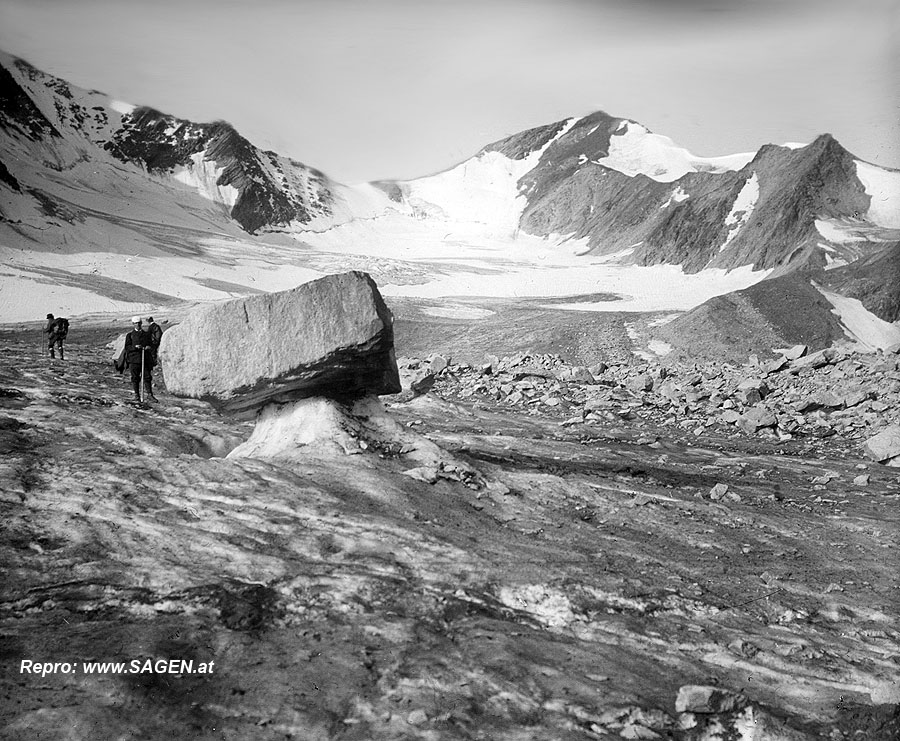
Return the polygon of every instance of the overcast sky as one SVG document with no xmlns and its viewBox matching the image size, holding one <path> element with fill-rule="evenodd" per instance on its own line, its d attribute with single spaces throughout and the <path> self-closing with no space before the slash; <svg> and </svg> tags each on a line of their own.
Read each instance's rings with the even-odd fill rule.
<svg viewBox="0 0 900 741">
<path fill-rule="evenodd" d="M 766 143 L 808 141 L 827 131 L 858 157 L 885 166 L 900 167 L 900 0 L 435 0 L 0 0 L 0 48 L 79 85 L 196 121 L 227 120 L 255 144 L 298 159 L 348 183 L 383 178 L 409 178 L 442 170 L 476 153 L 483 145 L 523 129 L 598 110 L 634 119 L 703 157 L 754 150 Z"/>
</svg>

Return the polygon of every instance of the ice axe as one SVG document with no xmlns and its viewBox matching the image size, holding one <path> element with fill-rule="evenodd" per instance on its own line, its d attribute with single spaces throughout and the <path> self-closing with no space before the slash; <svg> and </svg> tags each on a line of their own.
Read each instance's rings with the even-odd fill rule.
<svg viewBox="0 0 900 741">
<path fill-rule="evenodd" d="M 142 404 L 144 401 L 144 364 L 145 348 L 142 347 L 141 366 L 140 390 L 139 395 L 139 399 Z"/>
</svg>

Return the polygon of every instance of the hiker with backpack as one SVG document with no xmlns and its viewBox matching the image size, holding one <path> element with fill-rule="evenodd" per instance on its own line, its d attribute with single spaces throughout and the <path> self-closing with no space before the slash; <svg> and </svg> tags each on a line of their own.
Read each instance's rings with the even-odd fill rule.
<svg viewBox="0 0 900 741">
<path fill-rule="evenodd" d="M 124 350 L 125 361 L 129 368 L 136 401 L 157 401 L 152 391 L 152 369 L 155 364 L 155 356 L 150 333 L 142 328 L 142 319 L 138 315 L 131 318 L 133 329 L 126 335 Z M 140 394 L 143 387 L 143 396 Z"/>
<path fill-rule="evenodd" d="M 42 331 L 48 335 L 48 345 L 49 355 L 51 359 L 56 359 L 55 350 L 58 346 L 61 361 L 65 359 L 64 354 L 64 341 L 67 336 L 69 326 L 69 322 L 65 317 L 55 318 L 52 313 L 47 313 L 47 323 Z"/>
<path fill-rule="evenodd" d="M 163 331 L 160 325 L 155 322 L 153 317 L 151 316 L 147 318 L 148 325 L 147 330 L 150 336 L 151 345 L 154 358 L 154 365 L 157 359 L 159 347 L 161 342 Z"/>
</svg>

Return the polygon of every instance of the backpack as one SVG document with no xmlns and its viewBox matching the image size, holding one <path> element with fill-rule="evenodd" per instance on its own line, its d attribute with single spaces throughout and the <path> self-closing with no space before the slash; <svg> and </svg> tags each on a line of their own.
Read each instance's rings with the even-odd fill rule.
<svg viewBox="0 0 900 741">
<path fill-rule="evenodd" d="M 61 317 L 55 320 L 53 330 L 59 339 L 66 339 L 69 327 L 69 320 Z"/>
<path fill-rule="evenodd" d="M 154 323 L 149 327 L 149 331 L 151 340 L 151 344 L 155 351 L 159 346 L 160 345 L 163 332 L 162 328 L 158 324 Z"/>
</svg>

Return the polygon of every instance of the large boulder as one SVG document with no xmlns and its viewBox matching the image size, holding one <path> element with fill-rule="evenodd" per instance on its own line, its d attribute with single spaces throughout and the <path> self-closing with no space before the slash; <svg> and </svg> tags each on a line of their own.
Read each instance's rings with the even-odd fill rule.
<svg viewBox="0 0 900 741">
<path fill-rule="evenodd" d="M 893 424 L 886 427 L 877 434 L 866 441 L 863 446 L 866 452 L 872 460 L 893 466 L 900 465 L 900 425 Z"/>
<path fill-rule="evenodd" d="M 168 390 L 175 395 L 204 399 L 225 412 L 247 417 L 269 403 L 283 403 L 315 396 L 349 399 L 370 395 L 399 393 L 401 387 L 394 353 L 392 317 L 371 277 L 365 273 L 355 271 L 323 277 L 285 292 L 265 294 L 200 307 L 163 335 L 159 354 Z"/>
</svg>

